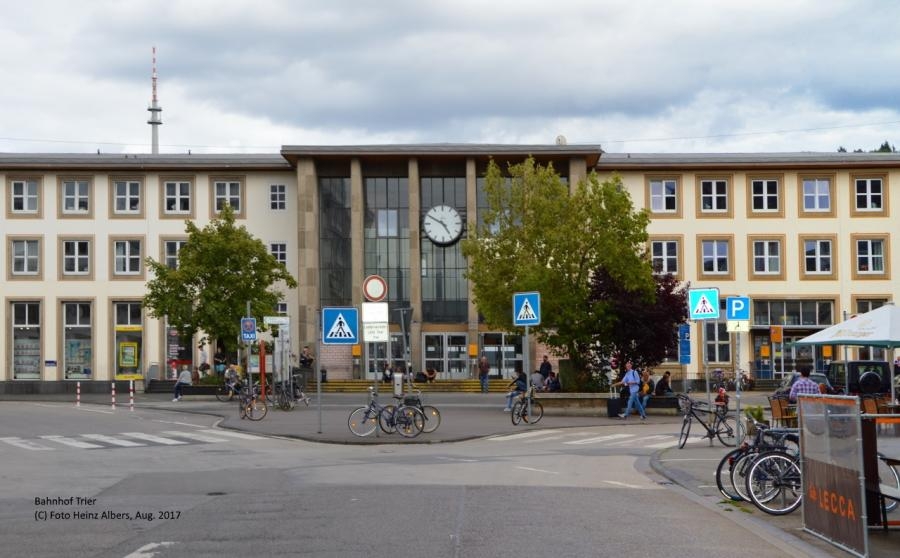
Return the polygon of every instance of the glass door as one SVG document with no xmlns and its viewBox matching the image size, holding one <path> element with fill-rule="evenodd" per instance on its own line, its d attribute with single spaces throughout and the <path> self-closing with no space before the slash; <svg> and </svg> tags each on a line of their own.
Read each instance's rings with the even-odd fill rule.
<svg viewBox="0 0 900 558">
<path fill-rule="evenodd" d="M 499 333 L 483 333 L 481 337 L 482 354 L 487 358 L 491 368 L 489 376 L 493 378 L 514 378 L 517 370 L 523 367 L 523 357 L 522 336 L 513 334 Z"/>
<path fill-rule="evenodd" d="M 460 379 L 469 378 L 467 348 L 468 339 L 466 334 L 441 333 L 425 333 L 424 338 L 424 367 L 434 369 L 438 374 L 437 379 Z"/>
</svg>

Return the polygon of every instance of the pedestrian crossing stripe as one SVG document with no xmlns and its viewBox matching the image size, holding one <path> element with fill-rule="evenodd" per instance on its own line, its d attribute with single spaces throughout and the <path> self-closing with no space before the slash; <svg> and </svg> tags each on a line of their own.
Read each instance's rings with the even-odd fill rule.
<svg viewBox="0 0 900 558">
<path fill-rule="evenodd" d="M 701 295 L 697 303 L 691 313 L 696 316 L 700 316 L 713 315 L 717 314 L 716 310 L 713 307 L 708 299 L 705 295 Z"/>
<path fill-rule="evenodd" d="M 349 328 L 343 314 L 338 313 L 337 317 L 326 335 L 326 339 L 348 339 L 355 338 L 354 333 Z"/>
<path fill-rule="evenodd" d="M 536 316 L 528 300 L 529 299 L 525 299 L 521 307 L 517 316 L 517 321 L 531 321 L 536 319 Z"/>
<path fill-rule="evenodd" d="M 27 450 L 36 451 L 52 451 L 60 448 L 58 446 L 87 450 L 122 448 L 145 448 L 151 445 L 166 446 L 179 446 L 194 443 L 221 443 L 230 441 L 235 438 L 247 440 L 262 440 L 266 438 L 260 436 L 224 430 L 204 429 L 206 430 L 165 431 L 155 434 L 136 432 L 123 432 L 112 435 L 92 434 L 80 434 L 68 436 L 56 435 L 44 435 L 32 440 L 15 437 L 0 437 L 0 445 L 5 444 Z"/>
</svg>

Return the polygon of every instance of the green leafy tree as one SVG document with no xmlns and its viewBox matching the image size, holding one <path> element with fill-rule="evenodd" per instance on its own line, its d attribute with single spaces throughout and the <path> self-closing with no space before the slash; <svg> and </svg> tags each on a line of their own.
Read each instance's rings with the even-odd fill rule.
<svg viewBox="0 0 900 558">
<path fill-rule="evenodd" d="M 592 342 L 599 323 L 609 318 L 606 306 L 589 304 L 591 274 L 595 269 L 604 268 L 623 285 L 636 292 L 652 293 L 652 274 L 645 255 L 649 218 L 646 211 L 635 211 L 631 199 L 618 177 L 603 181 L 593 172 L 571 190 L 550 165 L 543 167 L 530 158 L 522 163 L 509 166 L 505 174 L 493 161 L 489 164 L 485 177 L 484 190 L 489 207 L 479 213 L 481 224 L 463 241 L 462 250 L 468 261 L 467 277 L 473 283 L 474 301 L 489 327 L 512 331 L 512 296 L 514 292 L 537 291 L 541 293 L 541 324 L 530 329 L 540 341 L 551 347 L 554 353 L 569 357 L 573 366 L 576 389 L 585 389 L 591 377 L 585 348 Z"/>
<path fill-rule="evenodd" d="M 295 289 L 297 283 L 284 266 L 271 255 L 261 241 L 255 238 L 242 226 L 235 226 L 234 211 L 227 205 L 216 218 L 201 230 L 191 221 L 185 221 L 188 238 L 178 254 L 178 265 L 175 270 L 149 257 L 145 261 L 154 277 L 148 283 L 143 304 L 154 318 L 167 317 L 170 326 L 176 328 L 180 334 L 192 336 L 201 331 L 216 339 L 236 340 L 240 333 L 240 318 L 246 314 L 246 303 L 250 301 L 252 314 L 257 316 L 270 314 L 284 295 L 275 288 L 276 284 Z"/>
<path fill-rule="evenodd" d="M 683 285 L 671 274 L 655 275 L 655 289 L 648 297 L 646 293 L 635 293 L 624 286 L 603 269 L 596 269 L 592 277 L 590 301 L 593 306 L 605 306 L 607 316 L 590 347 L 590 357 L 595 369 L 602 368 L 609 357 L 614 356 L 620 365 L 631 359 L 636 368 L 652 367 L 659 364 L 678 347 L 677 326 L 688 320 L 687 297 L 688 285 Z M 604 387 L 606 379 L 601 377 Z"/>
</svg>

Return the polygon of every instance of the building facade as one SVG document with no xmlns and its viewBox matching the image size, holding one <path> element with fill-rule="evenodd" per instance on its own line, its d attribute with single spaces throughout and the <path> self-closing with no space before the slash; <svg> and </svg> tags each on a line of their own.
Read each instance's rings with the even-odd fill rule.
<svg viewBox="0 0 900 558">
<path fill-rule="evenodd" d="M 102 155 L 0 154 L 0 233 L 3 340 L 0 344 L 0 383 L 161 377 L 171 361 L 195 365 L 201 356 L 195 339 L 180 339 L 164 320 L 151 319 L 140 305 L 148 278 L 144 257 L 176 264 L 178 251 L 185 238 L 185 219 L 203 227 L 226 203 L 235 208 L 238 221 L 282 260 L 299 284 L 273 312 L 290 317 L 289 351 L 310 344 L 332 378 L 373 378 L 384 365 L 436 369 L 443 378 L 469 377 L 476 356 L 487 355 L 494 375 L 508 377 L 531 351 L 532 363 L 542 348 L 524 347 L 519 336 L 487 329 L 478 318 L 459 245 L 485 205 L 481 180 L 488 162 L 517 163 L 529 156 L 553 167 L 572 185 L 594 170 L 604 177 L 620 175 L 637 208 L 647 208 L 651 215 L 649 252 L 656 265 L 694 287 L 718 287 L 722 296 L 747 296 L 752 300 L 749 332 L 728 333 L 725 320 L 692 324 L 692 364 L 679 365 L 677 355 L 663 365 L 678 377 L 697 378 L 706 367 L 750 370 L 759 377 L 775 377 L 805 361 L 820 367 L 844 354 L 794 344 L 802 336 L 895 299 L 890 264 L 896 256 L 892 205 L 900 204 L 900 196 L 890 196 L 890 184 L 900 182 L 900 157 L 893 154 L 825 153 L 777 154 L 607 154 L 599 146 L 442 144 L 366 146 L 285 146 L 278 155 Z M 386 278 L 392 342 L 354 346 L 321 345 L 321 307 L 360 306 L 363 278 L 374 273 Z M 886 358 L 878 349 L 852 349 L 852 358 Z"/>
</svg>

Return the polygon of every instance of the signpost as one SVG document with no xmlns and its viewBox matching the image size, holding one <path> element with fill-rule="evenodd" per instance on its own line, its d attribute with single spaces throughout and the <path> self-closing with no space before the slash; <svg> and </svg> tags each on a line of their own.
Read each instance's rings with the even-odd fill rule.
<svg viewBox="0 0 900 558">
<path fill-rule="evenodd" d="M 708 288 L 706 289 L 690 289 L 688 292 L 688 304 L 689 316 L 691 320 L 701 321 L 706 320 L 718 320 L 720 312 L 719 299 L 719 292 L 717 288 Z M 708 405 L 712 409 L 712 404 L 710 392 L 708 364 L 707 358 L 705 324 L 700 324 L 701 335 L 700 346 L 705 379 Z M 713 441 L 710 437 L 709 443 L 712 447 Z"/>
<path fill-rule="evenodd" d="M 526 378 L 526 398 L 528 406 L 527 412 L 529 417 L 531 416 L 531 400 L 527 396 L 530 392 L 531 388 L 530 373 L 530 361 L 529 326 L 535 325 L 539 325 L 541 321 L 540 292 L 524 292 L 522 293 L 514 293 L 513 298 L 513 326 L 524 326 L 525 330 L 523 344 L 524 350 L 523 361 L 523 365 Z"/>
<path fill-rule="evenodd" d="M 255 318 L 247 317 L 241 318 L 241 330 L 242 340 L 246 342 L 252 342 L 257 340 L 257 326 Z"/>
<path fill-rule="evenodd" d="M 741 385 L 741 376 L 743 373 L 740 366 L 740 343 L 741 339 L 740 332 L 749 332 L 750 308 L 750 301 L 749 297 L 728 297 L 726 300 L 727 331 L 736 333 L 736 359 L 737 365 L 735 369 L 736 407 L 736 418 L 735 422 L 739 435 L 742 431 L 741 424 L 742 419 L 741 408 L 741 400 L 742 396 Z"/>
</svg>

